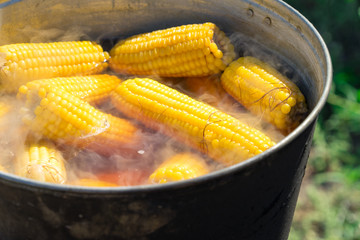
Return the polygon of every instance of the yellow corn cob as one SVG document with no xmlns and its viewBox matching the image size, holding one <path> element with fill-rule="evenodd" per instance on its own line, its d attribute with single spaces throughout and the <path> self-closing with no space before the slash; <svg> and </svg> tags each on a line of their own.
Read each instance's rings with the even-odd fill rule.
<svg viewBox="0 0 360 240">
<path fill-rule="evenodd" d="M 243 57 L 231 63 L 230 65 L 221 76 L 221 82 L 225 90 L 242 104 L 246 108 L 253 113 L 264 118 L 267 121 L 274 125 L 286 135 L 299 125 L 304 118 L 307 112 L 307 107 L 304 96 L 296 85 L 269 65 L 253 57 Z"/>
<path fill-rule="evenodd" d="M 220 29 L 214 23 L 205 23 L 203 24 L 192 24 L 155 31 L 150 33 L 140 34 L 118 42 L 111 50 L 109 64 L 110 68 L 119 73 L 142 75 L 149 75 L 154 74 L 165 77 L 202 76 L 206 76 L 221 72 L 234 59 L 235 55 L 234 48 L 230 41 Z"/>
<path fill-rule="evenodd" d="M 115 150 L 124 148 L 130 145 L 137 143 L 138 139 L 135 132 L 139 129 L 129 121 L 106 114 L 87 103 L 60 88 L 55 87 L 46 84 L 42 85 L 30 85 L 25 88 L 21 87 L 17 98 L 25 100 L 25 106 L 22 110 L 24 123 L 28 126 L 31 131 L 41 136 L 43 136 L 61 143 L 73 144 L 79 147 L 93 147 L 101 152 L 108 153 Z"/>
<path fill-rule="evenodd" d="M 48 85 L 53 87 L 60 88 L 76 97 L 77 97 L 91 104 L 99 104 L 105 101 L 108 97 L 110 92 L 119 84 L 121 80 L 115 76 L 104 74 L 100 75 L 81 76 L 69 77 L 63 77 L 35 80 L 21 86 L 20 92 L 26 92 L 28 88 L 35 88 L 34 84 L 35 85 Z"/>
<path fill-rule="evenodd" d="M 192 153 L 187 152 L 185 153 L 177 154 L 167 159 L 150 175 L 149 180 L 150 183 L 164 183 L 195 178 L 209 173 L 209 169 L 207 165 L 204 160 L 199 156 Z"/>
<path fill-rule="evenodd" d="M 88 75 L 98 73 L 102 71 L 107 67 L 108 53 L 103 51 L 102 47 L 94 42 L 86 41 L 72 41 L 68 42 L 40 43 L 31 43 L 13 44 L 0 46 L 0 53 L 5 59 L 4 63 L 0 66 L 0 78 L 5 90 L 9 92 L 16 92 L 19 86 L 31 80 L 46 78 L 80 75 Z"/>
<path fill-rule="evenodd" d="M 40 181 L 63 184 L 66 181 L 67 175 L 65 167 L 65 161 L 61 153 L 52 143 L 47 141 L 42 140 L 37 143 L 33 142 L 26 144 L 25 149 L 23 153 L 16 157 L 15 172 L 17 175 L 28 178 Z"/>
<path fill-rule="evenodd" d="M 191 146 L 207 154 L 214 159 L 225 164 L 230 165 L 237 163 L 262 152 L 266 150 L 275 144 L 270 138 L 260 131 L 253 128 L 247 125 L 225 113 L 204 103 L 195 100 L 179 92 L 151 79 L 143 78 L 136 78 L 122 82 L 112 93 L 111 96 L 114 106 L 129 116 L 141 121 L 145 125 L 156 130 L 160 130 L 166 134 L 173 136 Z"/>
</svg>

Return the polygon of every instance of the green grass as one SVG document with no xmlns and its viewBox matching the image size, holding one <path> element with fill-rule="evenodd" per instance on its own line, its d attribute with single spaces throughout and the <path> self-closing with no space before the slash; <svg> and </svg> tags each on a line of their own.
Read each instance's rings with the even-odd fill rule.
<svg viewBox="0 0 360 240">
<path fill-rule="evenodd" d="M 333 184 L 330 186 L 320 188 L 318 183 L 311 183 L 304 188 L 305 192 L 298 204 L 291 232 L 289 239 L 296 240 L 305 240 L 324 239 L 329 240 L 352 239 L 360 239 L 360 232 L 359 225 L 360 223 L 359 214 L 360 202 L 359 204 L 360 194 L 359 189 L 355 190 L 353 186 L 341 183 Z M 337 173 L 334 173 L 321 176 L 325 182 L 332 181 L 334 176 L 337 180 L 340 180 L 342 176 Z"/>
<path fill-rule="evenodd" d="M 312 22 L 324 39 L 329 49 L 332 59 L 334 70 L 333 86 L 327 102 L 320 115 L 314 137 L 313 145 L 297 206 L 289 238 L 291 240 L 312 240 L 316 239 L 327 240 L 360 240 L 360 66 L 360 3 L 355 0 L 287 0 L 285 1 L 299 11 Z"/>
</svg>

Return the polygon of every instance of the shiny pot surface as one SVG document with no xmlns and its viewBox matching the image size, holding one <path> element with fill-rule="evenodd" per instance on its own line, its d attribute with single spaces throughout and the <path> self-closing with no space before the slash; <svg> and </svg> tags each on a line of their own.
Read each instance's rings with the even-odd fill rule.
<svg viewBox="0 0 360 240">
<path fill-rule="evenodd" d="M 83 0 L 46 1 L 38 0 L 15 0 L 0 2 L 0 44 L 36 41 L 50 41 L 54 38 L 70 32 L 74 38 L 82 39 L 86 36 L 104 43 L 111 43 L 112 39 L 187 23 L 214 22 L 227 33 L 236 33 L 230 37 L 240 45 L 239 52 L 248 51 L 252 54 L 262 53 L 280 62 L 285 62 L 290 70 L 286 74 L 299 77 L 297 83 L 307 98 L 311 112 L 301 125 L 273 148 L 244 162 L 195 179 L 161 185 L 107 188 L 92 188 L 46 184 L 0 172 L 0 235 L 2 240 L 31 239 L 262 239 L 287 239 L 301 183 L 304 174 L 317 117 L 326 100 L 331 83 L 332 71 L 329 53 L 321 37 L 309 22 L 296 11 L 282 1 L 242 0 L 186 0 L 182 1 L 168 0 L 128 0 L 91 1 Z M 44 30 L 51 30 L 53 34 L 41 35 Z"/>
</svg>

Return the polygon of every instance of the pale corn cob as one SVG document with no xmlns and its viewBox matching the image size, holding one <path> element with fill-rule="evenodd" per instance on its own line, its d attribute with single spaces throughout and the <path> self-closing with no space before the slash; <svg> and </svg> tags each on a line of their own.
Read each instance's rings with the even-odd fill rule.
<svg viewBox="0 0 360 240">
<path fill-rule="evenodd" d="M 109 96 L 109 94 L 121 81 L 118 77 L 106 74 L 101 74 L 97 75 L 81 76 L 52 78 L 47 79 L 35 80 L 21 86 L 20 93 L 26 92 L 28 88 L 39 88 L 44 85 L 48 85 L 48 88 L 54 87 L 59 88 L 69 93 L 74 96 L 87 102 L 91 104 L 99 104 L 104 102 Z"/>
<path fill-rule="evenodd" d="M 67 176 L 65 165 L 65 161 L 60 151 L 56 149 L 55 145 L 48 141 L 41 140 L 37 143 L 33 142 L 30 142 L 26 144 L 24 152 L 16 157 L 15 172 L 17 175 L 35 180 L 46 182 L 62 184 L 66 182 Z"/>
<path fill-rule="evenodd" d="M 151 79 L 145 78 L 135 78 L 123 82 L 112 92 L 111 97 L 113 103 L 115 107 L 127 115 L 136 119 L 151 128 L 159 130 L 184 142 L 190 146 L 207 154 L 215 160 L 228 165 L 238 163 L 255 155 L 263 152 L 271 147 L 275 144 L 270 138 L 260 131 L 245 124 L 231 116 L 218 110 L 204 103 L 195 100 L 177 91 Z"/>
<path fill-rule="evenodd" d="M 109 55 L 108 53 L 103 51 L 102 47 L 94 42 L 86 41 L 70 41 L 68 42 L 38 43 L 23 43 L 6 45 L 0 46 L 0 55 L 4 57 L 4 62 L 0 67 L 0 78 L 4 89 L 9 92 L 16 92 L 19 86 L 31 80 L 46 78 L 95 74 L 100 72 L 107 68 Z"/>
<path fill-rule="evenodd" d="M 203 24 L 192 24 L 155 31 L 150 33 L 140 34 L 118 42 L 111 50 L 109 64 L 110 68 L 116 72 L 124 74 L 143 75 L 156 75 L 164 77 L 204 76 L 218 73 L 224 70 L 227 65 L 234 59 L 235 55 L 234 48 L 229 39 L 214 23 L 205 23 Z"/>
<path fill-rule="evenodd" d="M 184 152 L 186 153 L 177 154 L 167 159 L 150 175 L 149 180 L 150 183 L 164 183 L 183 180 L 190 179 L 204 175 L 209 173 L 209 168 L 206 163 L 205 160 L 198 155 L 190 152 Z"/>
<path fill-rule="evenodd" d="M 221 76 L 221 83 L 225 90 L 242 104 L 246 108 L 253 113 L 264 118 L 264 119 L 272 124 L 285 134 L 289 133 L 299 125 L 305 117 L 308 111 L 306 101 L 304 96 L 295 84 L 269 65 L 253 57 L 242 57 L 230 64 Z"/>
<path fill-rule="evenodd" d="M 23 116 L 23 121 L 33 133 L 51 139 L 60 143 L 72 144 L 79 147 L 92 147 L 101 153 L 107 153 L 136 144 L 139 140 L 136 132 L 138 128 L 128 120 L 118 118 L 103 112 L 95 108 L 88 103 L 74 96 L 60 88 L 55 87 L 46 84 L 42 85 L 30 85 L 25 88 L 21 87 L 17 97 L 25 101 L 25 106 L 22 110 Z"/>
</svg>

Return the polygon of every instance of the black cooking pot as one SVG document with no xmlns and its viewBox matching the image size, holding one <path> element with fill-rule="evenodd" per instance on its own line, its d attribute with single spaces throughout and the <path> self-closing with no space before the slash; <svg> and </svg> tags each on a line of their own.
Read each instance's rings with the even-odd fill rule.
<svg viewBox="0 0 360 240">
<path fill-rule="evenodd" d="M 244 0 L 182 0 L 92 0 L 66 0 L 62 1 L 46 0 L 15 0 L 0 2 L 1 31 L 0 44 L 35 41 L 51 41 L 56 34 L 37 34 L 49 29 L 58 34 L 70 32 L 80 38 L 86 35 L 99 41 L 188 23 L 214 22 L 227 33 L 235 33 L 230 36 L 237 43 L 239 55 L 249 50 L 252 54 L 262 53 L 266 57 L 274 57 L 274 61 L 286 62 L 287 69 L 284 73 L 295 79 L 307 98 L 311 112 L 300 126 L 273 148 L 242 163 L 190 180 L 159 185 L 147 185 L 131 187 L 95 188 L 49 184 L 30 180 L 0 172 L 0 235 L 2 240 L 47 239 L 60 240 L 79 239 L 240 239 L 272 240 L 287 239 L 300 187 L 305 170 L 317 117 L 326 100 L 331 85 L 332 69 L 329 54 L 323 40 L 311 24 L 295 10 L 282 1 Z"/>
</svg>

